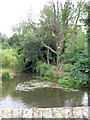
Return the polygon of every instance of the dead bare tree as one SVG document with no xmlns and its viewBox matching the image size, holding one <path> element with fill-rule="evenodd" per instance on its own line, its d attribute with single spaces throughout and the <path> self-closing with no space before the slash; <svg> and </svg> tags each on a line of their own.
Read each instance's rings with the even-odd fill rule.
<svg viewBox="0 0 90 120">
<path fill-rule="evenodd" d="M 68 7 L 69 3 L 70 0 L 66 0 L 65 5 L 64 3 L 64 7 L 63 9 L 61 2 L 60 4 L 58 0 L 55 5 L 55 2 L 52 1 L 53 13 L 53 19 L 51 25 L 52 23 L 52 36 L 55 38 L 56 42 L 56 49 L 57 47 L 56 51 L 54 50 L 49 46 L 48 46 L 44 43 L 42 38 L 39 33 L 36 27 L 32 21 L 30 20 L 29 19 L 29 23 L 31 26 L 35 31 L 37 35 L 44 47 L 45 47 L 50 50 L 54 53 L 56 54 L 57 58 L 57 66 L 56 70 L 61 70 L 63 69 L 62 65 L 63 67 L 64 60 L 60 60 L 60 53 L 62 49 L 62 54 L 64 54 L 68 51 L 71 46 L 72 41 L 74 37 L 74 35 L 78 25 L 77 24 L 79 19 L 83 4 L 83 2 L 80 2 L 78 6 L 77 11 L 76 17 L 72 30 L 71 34 L 70 39 L 67 46 L 63 51 L 62 48 L 62 44 L 64 40 L 64 33 L 65 35 L 68 31 L 67 27 L 66 29 L 66 24 L 69 24 L 67 23 L 66 23 L 65 19 L 69 20 L 68 19 L 68 17 L 66 17 L 63 21 L 63 16 L 60 21 L 60 14 L 63 15 L 59 12 L 62 12 L 62 10 L 66 10 L 64 9 L 68 10 L 65 8 Z M 68 16 L 68 12 L 67 14 L 63 14 L 66 15 Z M 60 10 L 61 7 L 61 11 Z"/>
</svg>

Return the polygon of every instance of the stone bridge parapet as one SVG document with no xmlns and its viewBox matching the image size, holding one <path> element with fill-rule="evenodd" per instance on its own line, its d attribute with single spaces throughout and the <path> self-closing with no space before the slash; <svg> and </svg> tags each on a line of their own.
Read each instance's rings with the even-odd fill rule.
<svg viewBox="0 0 90 120">
<path fill-rule="evenodd" d="M 87 119 L 89 120 L 90 118 L 89 111 L 90 113 L 90 107 L 86 106 L 84 107 L 65 107 L 57 108 L 59 107 L 55 108 L 39 108 L 23 109 L 0 109 L 0 120 L 3 118 L 80 118 Z"/>
</svg>

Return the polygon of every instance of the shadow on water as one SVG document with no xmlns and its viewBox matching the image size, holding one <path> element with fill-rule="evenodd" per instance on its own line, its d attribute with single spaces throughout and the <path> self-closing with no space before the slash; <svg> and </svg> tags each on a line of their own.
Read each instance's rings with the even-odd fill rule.
<svg viewBox="0 0 90 120">
<path fill-rule="evenodd" d="M 23 108 L 40 107 L 65 107 L 82 106 L 87 106 L 89 104 L 90 106 L 90 103 L 88 103 L 88 95 L 90 98 L 90 92 L 87 90 L 71 91 L 72 92 L 68 91 L 65 91 L 61 89 L 47 88 L 42 88 L 36 89 L 32 91 L 26 92 L 16 91 L 16 85 L 17 87 L 18 83 L 22 83 L 26 81 L 29 81 L 35 79 L 35 76 L 34 76 L 30 74 L 26 74 L 24 73 L 15 78 L 10 80 L 6 80 L 4 81 L 3 79 L 2 88 L 2 98 L 0 95 L 0 108 Z"/>
</svg>

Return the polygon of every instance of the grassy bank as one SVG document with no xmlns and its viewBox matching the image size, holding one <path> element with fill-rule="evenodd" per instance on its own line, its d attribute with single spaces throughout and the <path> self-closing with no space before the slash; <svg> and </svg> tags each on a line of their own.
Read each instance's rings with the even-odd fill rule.
<svg viewBox="0 0 90 120">
<path fill-rule="evenodd" d="M 74 76 L 71 74 L 75 72 L 72 70 L 74 66 L 70 64 L 64 64 L 63 67 L 63 71 L 56 71 L 56 66 L 47 65 L 47 64 L 42 62 L 38 62 L 37 65 L 36 69 L 39 75 L 39 78 L 42 80 L 53 81 L 58 83 L 59 84 L 64 85 L 69 87 L 80 88 L 84 88 L 89 86 L 88 83 L 88 81 L 87 76 L 85 76 L 83 77 L 84 76 L 79 77 L 78 74 L 75 76 Z"/>
<path fill-rule="evenodd" d="M 0 71 L 1 72 L 2 80 L 5 79 L 7 79 L 15 77 L 16 75 L 19 71 L 17 69 L 13 68 L 2 68 Z"/>
</svg>

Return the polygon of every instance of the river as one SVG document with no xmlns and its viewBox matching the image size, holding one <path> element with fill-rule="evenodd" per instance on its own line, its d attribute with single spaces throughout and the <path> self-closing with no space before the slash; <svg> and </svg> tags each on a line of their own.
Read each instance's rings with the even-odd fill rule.
<svg viewBox="0 0 90 120">
<path fill-rule="evenodd" d="M 53 88 L 39 88 L 32 91 L 18 91 L 16 90 L 16 86 L 20 83 L 24 83 L 26 81 L 30 81 L 34 80 L 36 76 L 31 74 L 23 73 L 14 78 L 9 80 L 3 80 L 2 87 L 0 87 L 0 108 L 14 108 L 12 109 L 19 108 L 28 109 L 33 107 L 38 108 L 58 107 L 75 107 L 84 106 L 88 106 L 88 98 L 89 90 L 87 89 L 76 91 L 64 91 L 63 89 Z"/>
</svg>

